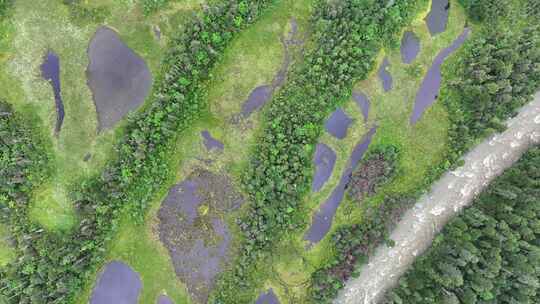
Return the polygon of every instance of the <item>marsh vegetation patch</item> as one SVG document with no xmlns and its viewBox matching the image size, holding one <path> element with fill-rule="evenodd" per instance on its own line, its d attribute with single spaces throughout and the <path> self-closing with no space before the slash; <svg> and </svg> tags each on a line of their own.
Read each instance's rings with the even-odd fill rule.
<svg viewBox="0 0 540 304">
<path fill-rule="evenodd" d="M 228 177 L 215 174 L 202 169 L 196 169 L 187 179 L 171 188 L 158 213 L 159 223 L 159 237 L 169 252 L 177 275 L 187 286 L 192 299 L 198 303 L 206 303 L 209 294 L 214 284 L 215 277 L 221 271 L 223 264 L 230 258 L 228 254 L 231 236 L 224 219 L 224 213 L 234 210 L 243 203 L 243 198 L 235 189 Z"/>
<path fill-rule="evenodd" d="M 282 64 L 279 70 L 272 81 L 271 85 L 262 85 L 255 88 L 250 94 L 247 100 L 243 104 L 241 113 L 243 117 L 248 118 L 252 113 L 261 109 L 270 99 L 275 91 L 281 87 L 285 81 L 292 59 L 292 52 L 291 47 L 295 45 L 301 45 L 303 41 L 302 41 L 297 38 L 298 30 L 298 25 L 296 20 L 293 17 L 290 21 L 291 29 L 287 37 L 282 37 L 281 40 L 284 50 L 284 56 Z"/>
<path fill-rule="evenodd" d="M 127 265 L 119 261 L 112 261 L 106 265 L 104 271 L 102 272 L 94 289 L 90 300 L 90 304 L 137 304 L 139 295 L 142 285 L 139 275 Z"/>
<path fill-rule="evenodd" d="M 145 61 L 125 44 L 114 30 L 103 26 L 98 29 L 91 41 L 88 49 L 89 63 L 87 70 L 88 84 L 92 92 L 98 118 L 98 127 L 99 131 L 113 128 L 125 115 L 142 105 L 149 91 L 151 84 L 151 74 Z"/>
<path fill-rule="evenodd" d="M 376 127 L 373 127 L 358 143 L 354 148 L 348 161 L 347 166 L 343 172 L 339 182 L 330 195 L 317 212 L 313 215 L 312 224 L 304 236 L 304 240 L 306 240 L 313 244 L 318 242 L 323 239 L 330 229 L 335 214 L 340 204 L 343 199 L 346 187 L 349 182 L 354 169 L 360 161 L 368 148 L 372 138 L 376 131 Z"/>
</svg>

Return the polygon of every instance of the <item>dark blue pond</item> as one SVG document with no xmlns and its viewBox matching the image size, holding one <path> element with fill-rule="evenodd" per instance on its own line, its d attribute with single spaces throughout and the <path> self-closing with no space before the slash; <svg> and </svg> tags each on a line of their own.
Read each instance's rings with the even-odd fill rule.
<svg viewBox="0 0 540 304">
<path fill-rule="evenodd" d="M 114 126 L 129 113 L 139 108 L 143 103 L 149 91 L 151 84 L 151 74 L 143 58 L 138 55 L 123 42 L 115 31 L 106 27 L 100 27 L 96 32 L 90 43 L 88 50 L 89 64 L 87 71 L 88 84 L 92 92 L 98 116 L 98 130 L 110 129 Z"/>
<path fill-rule="evenodd" d="M 352 173 L 354 169 L 362 158 L 368 148 L 372 138 L 376 131 L 375 126 L 357 143 L 348 161 L 347 166 L 344 171 L 338 184 L 333 191 L 330 196 L 323 204 L 319 210 L 315 213 L 312 219 L 312 223 L 309 229 L 304 236 L 304 240 L 308 241 L 312 244 L 317 243 L 324 238 L 330 229 L 335 214 L 340 204 L 343 199 L 347 184 L 348 184 Z"/>
<path fill-rule="evenodd" d="M 274 293 L 272 289 L 269 289 L 268 292 L 260 294 L 258 298 L 255 303 L 256 304 L 280 304 L 280 303 L 277 297 Z"/>
<path fill-rule="evenodd" d="M 384 91 L 386 92 L 392 89 L 393 85 L 393 80 L 391 75 L 388 71 L 387 69 L 390 65 L 388 59 L 389 58 L 384 58 L 383 62 L 379 69 L 378 74 L 380 80 L 383 86 Z"/>
<path fill-rule="evenodd" d="M 445 31 L 447 26 L 448 21 L 448 17 L 450 5 L 448 0 L 433 0 L 432 2 L 431 9 L 428 15 L 425 20 L 429 29 L 431 36 L 434 36 Z"/>
<path fill-rule="evenodd" d="M 63 122 L 65 114 L 64 107 L 61 95 L 60 76 L 60 69 L 59 58 L 53 51 L 48 51 L 41 66 L 40 67 L 42 76 L 45 80 L 49 81 L 53 89 L 55 102 L 55 106 L 57 114 L 57 118 L 55 128 L 55 133 L 57 136 L 61 129 Z"/>
<path fill-rule="evenodd" d="M 420 50 L 420 41 L 414 33 L 410 31 L 406 31 L 403 36 L 401 42 L 401 46 L 400 50 L 403 63 L 410 64 L 416 58 Z"/>
<path fill-rule="evenodd" d="M 327 120 L 325 124 L 325 128 L 327 132 L 328 132 L 335 137 L 339 139 L 342 139 L 346 137 L 348 128 L 352 122 L 352 119 L 348 117 L 348 116 L 341 108 L 337 108 L 330 116 Z"/>
<path fill-rule="evenodd" d="M 137 304 L 140 290 L 142 285 L 139 275 L 127 265 L 118 261 L 113 261 L 106 265 L 105 269 L 99 278 L 97 283 L 94 289 L 90 300 L 90 304 Z"/>
<path fill-rule="evenodd" d="M 439 92 L 442 80 L 441 71 L 442 63 L 443 65 L 445 59 L 454 52 L 464 43 L 470 32 L 469 28 L 465 28 L 461 35 L 448 47 L 441 51 L 436 57 L 432 65 L 425 76 L 416 97 L 413 111 L 410 117 L 410 123 L 415 124 L 420 119 L 427 108 L 433 104 L 438 97 Z"/>
<path fill-rule="evenodd" d="M 336 161 L 336 154 L 330 147 L 323 143 L 317 143 L 316 150 L 314 156 L 313 162 L 315 166 L 315 172 L 312 183 L 312 191 L 315 192 L 319 191 L 326 182 L 331 175 Z"/>
</svg>

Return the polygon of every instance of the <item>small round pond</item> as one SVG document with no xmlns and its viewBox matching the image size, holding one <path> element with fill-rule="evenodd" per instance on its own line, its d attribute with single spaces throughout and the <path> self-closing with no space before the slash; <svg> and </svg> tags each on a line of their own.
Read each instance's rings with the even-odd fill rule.
<svg viewBox="0 0 540 304">
<path fill-rule="evenodd" d="M 112 261 L 106 265 L 104 271 L 102 272 L 94 289 L 90 300 L 90 304 L 137 304 L 140 290 L 142 285 L 139 275 L 127 265 L 119 261 Z"/>
</svg>

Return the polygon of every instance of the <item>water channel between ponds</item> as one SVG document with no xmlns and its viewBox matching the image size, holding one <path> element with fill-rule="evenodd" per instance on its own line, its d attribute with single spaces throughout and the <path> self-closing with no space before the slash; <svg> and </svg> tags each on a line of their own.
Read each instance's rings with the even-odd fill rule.
<svg viewBox="0 0 540 304">
<path fill-rule="evenodd" d="M 127 114 L 139 108 L 143 104 L 151 86 L 151 73 L 143 58 L 138 55 L 123 42 L 115 31 L 102 25 L 96 32 L 90 43 L 88 50 L 89 62 L 87 69 L 87 82 L 92 92 L 98 118 L 98 131 L 109 129 L 113 128 Z"/>
<path fill-rule="evenodd" d="M 210 134 L 208 130 L 205 130 L 201 132 L 201 137 L 202 135 L 204 142 L 203 140 L 204 145 L 208 151 L 216 150 L 221 152 L 224 148 L 224 144 L 220 141 L 216 139 Z"/>
<path fill-rule="evenodd" d="M 54 132 L 57 136 L 61 130 L 64 119 L 65 114 L 64 110 L 64 106 L 61 95 L 60 76 L 60 67 L 59 58 L 53 51 L 49 50 L 45 56 L 42 65 L 40 66 L 42 78 L 50 82 L 53 90 L 57 117 Z"/>
<path fill-rule="evenodd" d="M 430 11 L 427 16 L 425 20 L 429 30 L 431 37 L 436 36 L 436 35 L 445 31 L 447 27 L 448 19 L 450 4 L 448 0 L 432 0 L 432 3 Z"/>
<path fill-rule="evenodd" d="M 96 285 L 91 295 L 90 304 L 137 304 L 139 295 L 142 285 L 139 274 L 134 271 L 127 265 L 119 261 L 112 261 L 105 266 L 105 268 L 99 277 Z"/>
<path fill-rule="evenodd" d="M 441 71 L 442 63 L 443 65 L 445 59 L 458 49 L 466 40 L 470 32 L 470 28 L 465 28 L 458 38 L 454 40 L 450 46 L 444 49 L 437 55 L 425 76 L 417 93 L 414 106 L 413 111 L 410 117 L 410 123 L 414 125 L 421 117 L 427 108 L 433 104 L 438 97 L 439 92 L 442 80 Z"/>
<path fill-rule="evenodd" d="M 330 229 L 335 214 L 344 197 L 346 187 L 350 180 L 353 171 L 367 150 L 372 138 L 376 131 L 376 127 L 373 127 L 357 144 L 354 148 L 348 161 L 346 168 L 342 174 L 339 182 L 334 189 L 331 194 L 316 213 L 312 216 L 312 224 L 304 236 L 304 239 L 313 244 L 317 243 L 324 238 Z"/>
</svg>

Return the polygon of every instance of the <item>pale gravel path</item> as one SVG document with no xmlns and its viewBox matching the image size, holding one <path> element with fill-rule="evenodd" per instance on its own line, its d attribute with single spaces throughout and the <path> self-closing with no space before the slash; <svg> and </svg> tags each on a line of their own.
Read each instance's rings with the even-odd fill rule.
<svg viewBox="0 0 540 304">
<path fill-rule="evenodd" d="M 521 109 L 518 116 L 508 121 L 508 129 L 503 133 L 494 135 L 477 146 L 464 157 L 465 165 L 447 173 L 431 187 L 429 194 L 423 195 L 412 209 L 407 212 L 391 234 L 391 239 L 395 241 L 395 245 L 392 249 L 384 245 L 377 248 L 369 263 L 364 266 L 359 277 L 349 281 L 334 303 L 347 304 L 374 304 L 381 300 L 387 290 L 395 285 L 400 276 L 404 273 L 413 262 L 417 256 L 429 248 L 434 237 L 449 220 L 472 201 L 492 180 L 519 159 L 526 150 L 533 145 L 540 143 L 540 92 L 538 92 L 533 101 Z"/>
</svg>

